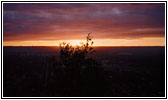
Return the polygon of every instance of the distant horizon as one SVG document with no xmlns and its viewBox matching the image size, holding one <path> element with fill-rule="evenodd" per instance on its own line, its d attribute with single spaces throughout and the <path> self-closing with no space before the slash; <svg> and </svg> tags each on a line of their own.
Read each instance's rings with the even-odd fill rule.
<svg viewBox="0 0 168 100">
<path fill-rule="evenodd" d="M 99 47 L 103 48 L 104 47 L 104 48 L 113 47 L 164 47 L 166 46 L 91 46 L 96 48 Z M 2 46 L 5 47 L 60 47 L 58 46 Z"/>
</svg>

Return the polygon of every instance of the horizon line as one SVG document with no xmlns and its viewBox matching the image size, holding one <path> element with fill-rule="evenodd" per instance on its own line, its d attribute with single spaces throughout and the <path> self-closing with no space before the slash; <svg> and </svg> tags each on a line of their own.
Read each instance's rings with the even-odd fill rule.
<svg viewBox="0 0 168 100">
<path fill-rule="evenodd" d="M 90 46 L 93 47 L 166 47 L 164 46 Z M 2 46 L 5 47 L 60 47 L 58 46 Z M 73 47 L 75 47 L 74 45 Z"/>
</svg>

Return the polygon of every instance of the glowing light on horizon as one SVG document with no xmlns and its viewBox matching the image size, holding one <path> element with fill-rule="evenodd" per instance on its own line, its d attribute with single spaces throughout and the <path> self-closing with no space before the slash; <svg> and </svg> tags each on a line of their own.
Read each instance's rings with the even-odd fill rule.
<svg viewBox="0 0 168 100">
<path fill-rule="evenodd" d="M 83 40 L 70 40 L 66 42 L 69 43 L 73 46 L 81 46 L 83 42 L 84 43 L 87 41 Z"/>
<path fill-rule="evenodd" d="M 93 46 L 165 46 L 165 38 L 142 38 L 140 39 L 133 39 L 129 40 L 125 39 L 93 39 L 94 43 Z M 18 41 L 20 42 L 14 41 L 9 41 L 11 42 L 7 41 L 3 42 L 3 45 L 6 46 L 59 46 L 59 42 L 60 43 L 64 42 L 69 43 L 73 46 L 77 46 L 75 45 L 81 46 L 81 43 L 86 43 L 86 40 L 61 40 L 57 41 Z"/>
</svg>

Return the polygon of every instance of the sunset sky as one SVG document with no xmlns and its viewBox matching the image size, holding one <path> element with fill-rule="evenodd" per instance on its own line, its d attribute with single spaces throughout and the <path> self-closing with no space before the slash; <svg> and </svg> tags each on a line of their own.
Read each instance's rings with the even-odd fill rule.
<svg viewBox="0 0 168 100">
<path fill-rule="evenodd" d="M 94 46 L 165 46 L 165 4 L 163 3 L 119 3 L 58 3 L 3 3 L 3 45 L 6 46 L 58 46 L 61 41 L 69 42 L 74 45 L 81 42 L 85 42 L 86 36 L 90 31 L 93 37 L 93 41 L 95 42 Z"/>
</svg>

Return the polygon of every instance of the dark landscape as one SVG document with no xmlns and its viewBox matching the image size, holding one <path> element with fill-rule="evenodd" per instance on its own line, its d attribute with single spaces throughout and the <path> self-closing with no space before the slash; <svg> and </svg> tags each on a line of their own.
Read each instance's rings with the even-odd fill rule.
<svg viewBox="0 0 168 100">
<path fill-rule="evenodd" d="M 75 78 L 70 78 L 66 72 L 61 69 L 56 69 L 58 65 L 57 66 L 55 62 L 52 67 L 49 64 L 51 59 L 55 59 L 53 61 L 57 61 L 59 58 L 59 47 L 9 47 L 5 46 L 7 47 L 3 47 L 3 96 L 6 97 L 96 97 L 157 97 L 165 97 L 165 47 L 103 47 L 93 47 L 96 51 L 92 56 L 99 64 L 99 68 L 96 72 L 95 69 L 91 69 L 90 73 L 80 74 L 82 76 L 75 76 Z"/>
</svg>

